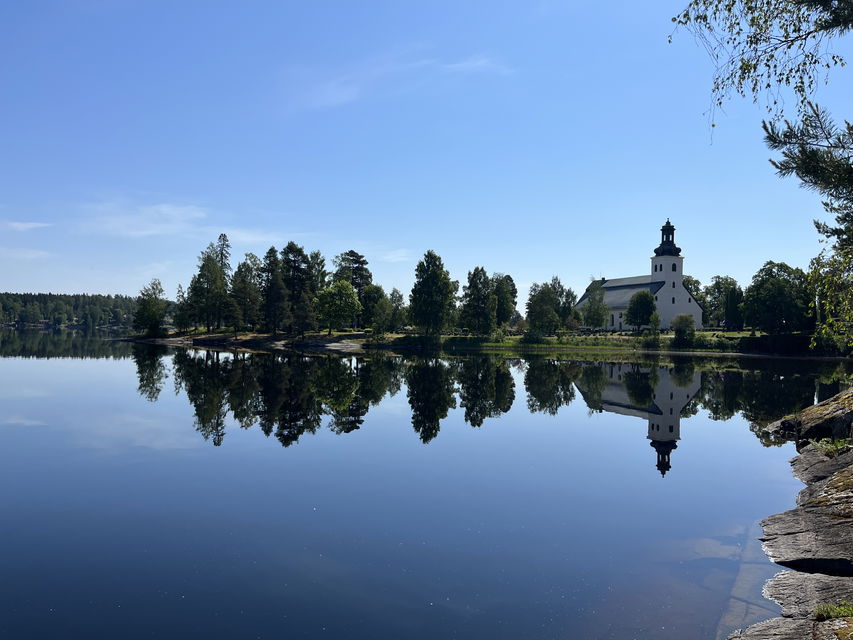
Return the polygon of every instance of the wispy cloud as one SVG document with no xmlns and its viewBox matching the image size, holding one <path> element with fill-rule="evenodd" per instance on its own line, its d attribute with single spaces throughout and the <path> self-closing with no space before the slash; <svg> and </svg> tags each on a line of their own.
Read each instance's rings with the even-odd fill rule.
<svg viewBox="0 0 853 640">
<path fill-rule="evenodd" d="M 513 69 L 502 64 L 493 58 L 481 54 L 477 54 L 460 61 L 448 63 L 443 65 L 444 69 L 449 72 L 470 74 L 477 73 L 492 73 L 504 75 L 512 73 Z"/>
<path fill-rule="evenodd" d="M 422 85 L 423 79 L 433 79 L 450 74 L 491 74 L 506 75 L 514 71 L 496 59 L 479 52 L 459 60 L 444 60 L 433 57 L 414 56 L 409 54 L 393 54 L 370 58 L 343 71 L 333 72 L 320 70 L 294 69 L 289 73 L 288 86 L 292 106 L 310 109 L 325 109 L 339 107 L 359 101 L 367 97 Z"/>
<path fill-rule="evenodd" d="M 169 203 L 150 204 L 146 205 L 115 201 L 87 204 L 85 208 L 91 217 L 86 223 L 86 227 L 90 230 L 110 235 L 133 238 L 138 238 L 165 235 L 176 235 L 190 232 L 207 214 L 203 208 L 193 205 L 184 205 Z"/>
<path fill-rule="evenodd" d="M 42 426 L 46 424 L 45 422 L 38 420 L 30 419 L 22 416 L 14 415 L 0 419 L 0 425 L 15 426 Z"/>
<path fill-rule="evenodd" d="M 25 248 L 4 247 L 0 247 L 0 259 L 4 258 L 14 260 L 36 260 L 46 258 L 51 255 L 49 252 L 41 250 Z"/>
<path fill-rule="evenodd" d="M 85 217 L 82 228 L 87 232 L 128 238 L 175 237 L 185 237 L 197 240 L 211 239 L 224 232 L 234 244 L 244 244 L 279 243 L 283 241 L 281 234 L 260 229 L 234 227 L 214 224 L 209 209 L 197 205 L 164 202 L 152 204 L 143 204 L 120 200 L 108 201 L 88 204 L 84 206 Z"/>
<path fill-rule="evenodd" d="M 5 228 L 14 231 L 28 231 L 52 226 L 52 223 L 38 222 L 14 221 L 0 221 L 0 228 Z"/>
<path fill-rule="evenodd" d="M 414 255 L 410 249 L 395 249 L 384 254 L 380 257 L 380 261 L 384 262 L 393 263 L 410 262 L 414 260 Z"/>
</svg>

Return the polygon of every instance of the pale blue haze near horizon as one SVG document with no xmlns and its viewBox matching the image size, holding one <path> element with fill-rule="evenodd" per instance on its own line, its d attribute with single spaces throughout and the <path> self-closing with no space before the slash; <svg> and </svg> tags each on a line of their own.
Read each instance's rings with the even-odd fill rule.
<svg viewBox="0 0 853 640">
<path fill-rule="evenodd" d="M 366 255 L 377 283 L 409 293 L 417 260 L 432 248 L 461 283 L 475 265 L 514 276 L 523 302 L 530 284 L 557 276 L 580 293 L 592 277 L 647 274 L 661 224 L 669 216 L 685 256 L 685 272 L 706 283 L 716 274 L 732 275 L 745 285 L 765 260 L 777 260 L 805 268 L 822 247 L 811 220 L 826 217 L 817 195 L 775 175 L 760 130 L 763 109 L 747 100 L 732 100 L 709 127 L 712 62 L 686 31 L 666 41 L 683 0 L 648 3 L 492 2 L 172 2 L 124 0 L 5 2 L 0 8 L 0 141 L 0 290 L 135 294 L 151 277 L 160 277 L 169 295 L 190 280 L 198 253 L 221 232 L 229 234 L 236 258 L 293 240 L 330 258 L 351 247 Z M 849 69 L 834 69 L 816 97 L 840 118 L 849 117 Z M 834 48 L 852 59 L 849 37 Z"/>
</svg>

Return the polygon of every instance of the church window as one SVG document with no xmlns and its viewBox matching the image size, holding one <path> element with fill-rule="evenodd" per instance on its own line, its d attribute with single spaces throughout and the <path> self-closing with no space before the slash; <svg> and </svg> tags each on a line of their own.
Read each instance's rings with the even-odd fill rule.
<svg viewBox="0 0 853 640">
<path fill-rule="evenodd" d="M 688 303 L 692 303 L 692 298 L 688 297 Z"/>
<path fill-rule="evenodd" d="M 611 316 L 611 326 L 615 325 L 614 315 L 612 313 Z"/>
<path fill-rule="evenodd" d="M 655 297 L 655 301 L 657 302 L 658 301 L 658 297 L 656 295 Z"/>
<path fill-rule="evenodd" d="M 673 413 L 673 409 L 671 407 L 670 409 L 670 415 L 674 414 Z"/>
<path fill-rule="evenodd" d="M 674 262 L 672 265 L 672 271 L 675 272 L 676 270 L 676 265 Z"/>
<path fill-rule="evenodd" d="M 673 427 L 671 424 L 669 427 L 669 432 L 672 433 L 673 433 Z"/>
<path fill-rule="evenodd" d="M 672 391 L 670 394 L 670 399 L 672 400 L 674 395 Z"/>
<path fill-rule="evenodd" d="M 672 284 L 672 288 L 675 288 L 676 286 L 675 282 L 673 280 Z"/>
<path fill-rule="evenodd" d="M 672 304 L 675 304 L 675 297 L 672 297 Z"/>
</svg>

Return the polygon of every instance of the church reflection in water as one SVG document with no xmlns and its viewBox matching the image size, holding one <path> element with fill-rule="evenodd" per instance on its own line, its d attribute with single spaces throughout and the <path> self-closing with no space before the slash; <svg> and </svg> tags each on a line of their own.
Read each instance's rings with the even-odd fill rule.
<svg viewBox="0 0 853 640">
<path fill-rule="evenodd" d="M 657 456 L 656 466 L 663 477 L 671 468 L 671 456 L 680 438 L 681 419 L 683 415 L 692 415 L 691 408 L 701 389 L 701 373 L 690 366 L 646 366 L 624 363 L 608 363 L 600 365 L 601 376 L 583 376 L 574 383 L 590 409 L 645 419 L 648 424 L 648 439 Z M 595 379 L 599 381 L 597 385 L 590 382 Z"/>
</svg>

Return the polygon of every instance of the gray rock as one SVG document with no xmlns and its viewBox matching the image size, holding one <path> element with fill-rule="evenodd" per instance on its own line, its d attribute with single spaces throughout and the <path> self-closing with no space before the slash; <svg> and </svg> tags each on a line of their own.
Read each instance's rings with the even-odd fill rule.
<svg viewBox="0 0 853 640">
<path fill-rule="evenodd" d="M 764 535 L 761 539 L 771 560 L 783 566 L 807 572 L 816 572 L 834 575 L 853 576 L 853 466 L 848 466 L 823 479 L 800 492 L 799 507 L 763 520 Z"/>
<path fill-rule="evenodd" d="M 767 582 L 764 587 L 764 595 L 782 606 L 782 616 L 788 618 L 810 618 L 819 604 L 836 604 L 846 601 L 853 601 L 853 578 L 818 574 L 811 574 L 794 571 L 782 571 Z"/>
<path fill-rule="evenodd" d="M 853 436 L 853 389 L 848 389 L 818 404 L 808 407 L 797 414 L 789 416 L 768 425 L 762 430 L 777 438 L 786 438 L 794 440 L 808 439 L 813 440 L 825 438 L 843 439 Z"/>
<path fill-rule="evenodd" d="M 807 485 L 814 483 L 827 478 L 842 469 L 853 464 L 853 451 L 849 451 L 830 459 L 819 449 L 813 445 L 808 445 L 800 451 L 799 455 L 792 459 L 791 463 L 794 476 Z"/>
<path fill-rule="evenodd" d="M 824 640 L 838 640 L 837 630 L 849 628 L 849 620 L 831 620 L 818 622 L 810 618 L 818 605 L 824 603 L 836 603 L 853 600 L 853 578 L 804 573 L 793 571 L 784 571 L 773 577 L 765 586 L 764 595 L 782 605 L 783 616 L 758 623 L 730 635 L 728 640 L 802 640 L 807 639 Z"/>
<path fill-rule="evenodd" d="M 796 620 L 785 618 L 774 618 L 751 626 L 747 629 L 737 631 L 729 636 L 729 640 L 803 640 L 812 638 L 813 620 Z"/>
</svg>

